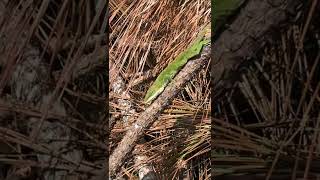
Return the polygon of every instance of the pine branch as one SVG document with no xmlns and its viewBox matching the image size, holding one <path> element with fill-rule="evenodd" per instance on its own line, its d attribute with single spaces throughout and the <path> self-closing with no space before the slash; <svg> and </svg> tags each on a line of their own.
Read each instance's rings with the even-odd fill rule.
<svg viewBox="0 0 320 180">
<path fill-rule="evenodd" d="M 130 127 L 120 143 L 118 145 L 111 155 L 109 159 L 109 173 L 111 177 L 115 175 L 127 156 L 133 149 L 137 142 L 141 137 L 146 129 L 147 129 L 156 121 L 158 116 L 173 99 L 181 90 L 186 84 L 188 82 L 192 79 L 194 75 L 198 73 L 201 69 L 208 61 L 210 57 L 211 51 L 211 46 L 206 46 L 199 57 L 189 61 L 181 71 L 177 75 L 174 79 L 167 87 L 161 95 L 138 117 L 136 122 Z M 103 179 L 108 176 L 106 170 L 108 166 L 105 166 L 100 174 L 99 179 Z"/>
</svg>

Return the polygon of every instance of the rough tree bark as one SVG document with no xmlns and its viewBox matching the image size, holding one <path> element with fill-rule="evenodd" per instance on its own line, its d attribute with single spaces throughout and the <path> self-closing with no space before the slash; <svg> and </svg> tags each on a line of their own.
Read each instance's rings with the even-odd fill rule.
<svg viewBox="0 0 320 180">
<path fill-rule="evenodd" d="M 239 68 L 245 61 L 249 61 L 250 58 L 255 56 L 259 49 L 261 49 L 266 41 L 274 31 L 279 31 L 279 26 L 283 24 L 298 12 L 297 6 L 302 2 L 299 0 L 260 0 L 262 1 L 249 0 L 246 5 L 235 19 L 228 29 L 227 29 L 218 37 L 213 46 L 213 62 L 211 72 L 213 91 L 218 92 L 223 89 L 231 87 L 239 76 Z M 219 93 L 213 93 L 213 97 L 212 100 L 214 101 L 219 97 Z M 212 176 L 214 173 L 214 167 L 211 170 Z"/>
<path fill-rule="evenodd" d="M 249 58 L 254 56 L 268 38 L 272 30 L 280 30 L 275 27 L 277 27 L 292 15 L 295 15 L 297 5 L 301 1 L 297 0 L 263 0 L 259 1 L 249 0 L 247 4 L 241 11 L 237 17 L 230 26 L 230 27 L 223 32 L 218 38 L 213 45 L 213 61 L 211 73 L 213 86 L 214 90 L 226 88 L 230 87 L 233 83 L 237 74 L 239 66 Z"/>
</svg>

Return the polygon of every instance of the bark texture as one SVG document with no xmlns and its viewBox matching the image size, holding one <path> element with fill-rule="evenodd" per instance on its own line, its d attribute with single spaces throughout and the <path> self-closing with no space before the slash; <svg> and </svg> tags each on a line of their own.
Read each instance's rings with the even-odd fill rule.
<svg viewBox="0 0 320 180">
<path fill-rule="evenodd" d="M 244 8 L 240 12 L 229 28 L 222 32 L 213 45 L 212 52 L 213 50 L 212 78 L 214 91 L 232 86 L 237 77 L 239 66 L 250 58 L 255 56 L 258 50 L 263 47 L 271 32 L 279 31 L 281 29 L 277 29 L 281 23 L 285 22 L 291 15 L 295 15 L 296 6 L 300 1 L 288 0 L 264 0 L 258 1 L 250 0 Z"/>
</svg>

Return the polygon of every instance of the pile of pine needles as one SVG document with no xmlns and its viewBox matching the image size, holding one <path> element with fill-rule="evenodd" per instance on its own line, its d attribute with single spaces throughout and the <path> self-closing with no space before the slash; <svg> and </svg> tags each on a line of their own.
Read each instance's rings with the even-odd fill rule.
<svg viewBox="0 0 320 180">
<path fill-rule="evenodd" d="M 137 0 L 127 1 L 112 0 L 110 4 L 109 67 L 110 86 L 109 109 L 110 117 L 115 122 L 110 124 L 110 139 L 111 153 L 120 140 L 126 129 L 135 121 L 128 117 L 137 117 L 146 107 L 142 101 L 147 89 L 162 70 L 195 39 L 197 34 L 210 20 L 210 1 L 172 1 L 168 0 L 144 1 Z M 211 104 L 209 82 L 209 63 L 205 69 L 190 82 L 173 102 L 157 119 L 153 125 L 145 134 L 144 138 L 136 147 L 135 152 L 130 155 L 119 176 L 124 176 L 132 179 L 137 178 L 141 167 L 134 161 L 139 157 L 145 157 L 144 163 L 150 166 L 160 179 L 167 179 L 183 177 L 205 179 L 209 179 L 211 166 L 210 157 L 210 120 Z"/>
<path fill-rule="evenodd" d="M 239 80 L 234 88 L 220 92 L 221 96 L 215 103 L 214 115 L 212 136 L 213 140 L 213 147 L 212 158 L 214 170 L 214 176 L 220 176 L 236 178 L 242 176 L 246 178 L 252 177 L 263 179 L 269 178 L 274 179 L 294 179 L 298 178 L 311 179 L 319 178 L 320 148 L 320 136 L 319 132 L 320 116 L 319 106 L 320 102 L 319 94 L 320 82 L 319 66 L 320 50 L 319 31 L 320 23 L 316 20 L 320 17 L 317 1 L 302 3 L 301 9 L 292 22 L 282 29 L 280 33 L 275 33 L 265 45 L 255 58 L 250 59 L 250 63 L 246 63 L 240 68 L 242 73 L 238 72 Z"/>
<path fill-rule="evenodd" d="M 46 0 L 40 1 L 23 0 L 19 1 L 0 1 L 0 69 L 1 73 L 0 80 L 0 115 L 1 119 L 0 138 L 0 179 L 55 179 L 68 178 L 87 179 L 100 169 L 106 158 L 107 146 L 105 145 L 107 130 L 105 108 L 105 101 L 107 93 L 106 53 L 107 45 L 107 14 L 105 1 Z"/>
</svg>

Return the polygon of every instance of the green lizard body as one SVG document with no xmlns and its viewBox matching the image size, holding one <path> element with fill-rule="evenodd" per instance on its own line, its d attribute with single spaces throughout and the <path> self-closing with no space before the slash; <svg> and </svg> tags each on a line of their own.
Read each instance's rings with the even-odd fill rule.
<svg viewBox="0 0 320 180">
<path fill-rule="evenodd" d="M 177 73 L 188 61 L 190 59 L 198 55 L 201 51 L 203 46 L 207 45 L 210 41 L 210 38 L 207 37 L 210 30 L 209 26 L 205 26 L 207 27 L 198 35 L 197 39 L 193 42 L 191 46 L 181 53 L 162 71 L 154 82 L 148 90 L 144 99 L 144 103 L 149 103 L 155 99 L 165 88 L 168 84 L 174 77 Z"/>
<path fill-rule="evenodd" d="M 154 100 L 165 88 L 168 84 L 174 77 L 177 73 L 188 61 L 190 59 L 196 56 L 201 53 L 203 46 L 207 45 L 211 40 L 211 33 L 208 38 L 208 32 L 212 32 L 211 31 L 210 25 L 207 25 L 203 31 L 198 35 L 198 37 L 190 47 L 176 57 L 159 75 L 155 81 L 148 90 L 144 99 L 144 102 L 148 104 Z M 217 31 L 225 24 L 229 16 L 233 14 L 246 0 L 221 0 L 215 1 L 211 0 L 212 7 L 211 9 L 213 13 L 212 12 L 213 35 L 215 36 Z"/>
</svg>

